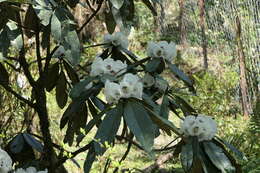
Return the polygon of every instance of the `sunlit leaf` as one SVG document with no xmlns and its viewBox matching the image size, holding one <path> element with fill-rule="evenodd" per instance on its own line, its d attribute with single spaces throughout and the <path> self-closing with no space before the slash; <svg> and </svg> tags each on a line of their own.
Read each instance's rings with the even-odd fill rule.
<svg viewBox="0 0 260 173">
<path fill-rule="evenodd" d="M 105 149 L 102 145 L 106 142 L 108 142 L 108 144 L 112 144 L 111 143 L 114 139 L 119 128 L 122 116 L 123 116 L 123 106 L 120 102 L 116 107 L 108 112 L 107 113 L 104 119 L 100 125 L 95 136 L 96 142 L 94 142 L 95 147 L 95 151 L 97 155 L 102 155 L 105 150 Z"/>
<path fill-rule="evenodd" d="M 143 106 L 134 101 L 128 101 L 125 106 L 124 109 L 124 118 L 129 128 L 133 133 L 137 139 L 139 141 L 146 151 L 150 152 L 152 148 L 154 140 L 155 134 L 155 130 L 154 125 L 147 112 L 143 107 Z"/>
<path fill-rule="evenodd" d="M 230 161 L 222 149 L 212 142 L 204 141 L 203 144 L 205 151 L 208 156 L 214 165 L 223 173 L 227 172 L 230 173 L 235 172 L 235 168 L 232 165 Z"/>
<path fill-rule="evenodd" d="M 182 147 L 181 153 L 180 156 L 182 167 L 186 173 L 187 172 L 191 169 L 191 168 L 193 161 L 193 156 L 192 143 L 191 142 L 184 144 Z"/>
</svg>

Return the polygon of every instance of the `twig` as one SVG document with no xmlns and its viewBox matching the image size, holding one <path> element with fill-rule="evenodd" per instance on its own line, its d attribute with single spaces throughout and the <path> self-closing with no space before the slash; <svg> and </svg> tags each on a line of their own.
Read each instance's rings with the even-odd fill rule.
<svg viewBox="0 0 260 173">
<path fill-rule="evenodd" d="M 33 108 L 35 108 L 35 104 L 29 100 L 28 100 L 20 95 L 15 91 L 8 85 L 1 83 L 0 84 L 4 89 L 12 94 L 18 99 L 28 105 Z"/>
<path fill-rule="evenodd" d="M 42 76 L 42 75 L 43 70 L 42 72 L 43 68 L 42 70 L 42 64 L 40 50 L 40 44 L 39 31 L 37 31 L 36 35 L 35 33 L 36 38 L 35 36 L 36 40 L 35 38 L 36 42 L 36 53 L 38 68 L 40 76 L 41 78 Z M 37 30 L 40 30 L 38 28 L 37 26 Z"/>
<path fill-rule="evenodd" d="M 144 173 L 149 173 L 159 168 L 166 162 L 174 157 L 174 153 L 170 152 L 172 153 L 168 153 L 164 155 L 159 156 L 155 162 L 155 163 L 149 166 L 142 171 Z"/>
<path fill-rule="evenodd" d="M 97 8 L 92 14 L 86 21 L 77 31 L 78 34 L 82 31 L 85 26 L 93 19 L 101 8 L 104 0 L 101 0 L 101 1 L 98 6 Z"/>
<path fill-rule="evenodd" d="M 59 167 L 60 166 L 64 163 L 66 162 L 66 160 L 76 157 L 78 154 L 86 151 L 89 150 L 92 145 L 92 140 L 90 143 L 79 149 L 69 154 L 71 154 L 71 157 L 69 157 L 65 156 L 59 159 L 54 165 L 55 167 Z"/>
<path fill-rule="evenodd" d="M 118 162 L 120 163 L 125 160 L 130 151 L 132 144 L 132 143 L 133 142 L 129 141 L 127 149 L 125 153 L 122 157 L 120 161 Z M 114 173 L 116 173 L 118 171 L 119 167 L 116 167 L 113 172 Z M 131 132 L 130 137 L 131 141 L 132 140 L 134 136 Z"/>
</svg>

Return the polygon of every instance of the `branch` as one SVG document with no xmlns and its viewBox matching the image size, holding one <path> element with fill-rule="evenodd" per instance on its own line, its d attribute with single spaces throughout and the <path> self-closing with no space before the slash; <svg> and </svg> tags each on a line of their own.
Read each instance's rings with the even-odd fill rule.
<svg viewBox="0 0 260 173">
<path fill-rule="evenodd" d="M 23 46 L 19 52 L 19 59 L 18 57 L 19 62 L 22 67 L 24 71 L 24 73 L 28 80 L 30 84 L 33 88 L 36 87 L 36 83 L 32 76 L 30 71 L 29 70 L 29 66 L 25 58 L 25 51 L 24 44 L 23 45 Z M 21 25 L 22 21 L 21 23 L 21 20 L 19 12 L 17 15 L 18 25 Z M 24 36 L 22 28 L 21 27 L 21 32 L 23 43 L 24 43 Z"/>
<path fill-rule="evenodd" d="M 71 153 L 70 152 L 71 157 L 65 156 L 64 156 L 57 161 L 54 166 L 57 167 L 61 166 L 61 165 L 67 161 L 67 160 L 75 157 L 79 154 L 88 150 L 89 150 L 92 145 L 92 140 L 90 143 L 79 149 Z"/>
<path fill-rule="evenodd" d="M 1 83 L 0 84 L 4 89 L 12 94 L 18 99 L 28 105 L 33 108 L 35 108 L 35 104 L 29 100 L 28 100 L 20 95 L 15 91 L 8 85 Z"/>
<path fill-rule="evenodd" d="M 8 65 L 15 71 L 19 72 L 21 71 L 12 64 L 7 61 L 3 61 Z"/>
<path fill-rule="evenodd" d="M 144 173 L 148 173 L 152 172 L 157 169 L 158 169 L 166 162 L 174 157 L 174 153 L 170 152 L 172 153 L 168 153 L 164 155 L 159 156 L 156 160 L 155 163 L 149 166 L 142 171 Z"/>
<path fill-rule="evenodd" d="M 86 21 L 77 31 L 78 34 L 82 31 L 85 26 L 93 19 L 101 8 L 104 0 L 101 0 L 101 1 L 98 6 L 97 8 L 92 14 Z"/>
<path fill-rule="evenodd" d="M 128 145 L 127 149 L 125 153 L 122 157 L 120 161 L 118 162 L 120 163 L 125 160 L 130 151 L 132 144 L 132 142 L 129 142 Z M 119 167 L 116 167 L 113 172 L 114 173 L 116 173 L 118 171 Z M 130 139 L 132 140 L 134 136 L 131 132 L 130 136 L 131 134 Z"/>
<path fill-rule="evenodd" d="M 41 78 L 42 76 L 42 71 L 43 73 L 42 69 L 43 70 L 42 68 L 42 64 L 40 50 L 40 42 L 39 33 L 38 31 L 35 35 L 36 41 L 36 53 L 37 59 L 38 69 L 40 76 Z"/>
</svg>

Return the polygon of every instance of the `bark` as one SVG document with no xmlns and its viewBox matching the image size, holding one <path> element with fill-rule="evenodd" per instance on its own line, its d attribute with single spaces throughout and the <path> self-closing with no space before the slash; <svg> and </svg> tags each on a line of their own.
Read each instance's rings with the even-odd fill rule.
<svg viewBox="0 0 260 173">
<path fill-rule="evenodd" d="M 208 69 L 208 64 L 207 49 L 207 40 L 205 30 L 205 0 L 199 0 L 200 17 L 200 21 L 201 33 L 202 42 L 203 54 L 203 58 L 204 68 L 207 69 Z"/>
<path fill-rule="evenodd" d="M 185 1 L 186 0 L 180 0 L 178 1 L 179 7 L 179 25 L 180 39 L 180 43 L 182 44 L 186 44 L 187 39 L 186 37 L 186 33 L 184 21 L 184 12 L 185 8 L 184 10 L 185 3 L 184 5 Z"/>
<path fill-rule="evenodd" d="M 240 78 L 241 99 L 243 112 L 243 113 L 245 117 L 248 117 L 250 114 L 251 106 L 250 102 L 248 98 L 248 88 L 246 76 L 246 61 L 245 63 L 246 58 L 244 53 L 242 40 L 241 35 L 241 26 L 239 17 L 237 15 L 236 21 L 236 25 L 237 29 L 236 33 L 237 45 L 238 52 L 237 52 L 239 59 Z"/>
</svg>

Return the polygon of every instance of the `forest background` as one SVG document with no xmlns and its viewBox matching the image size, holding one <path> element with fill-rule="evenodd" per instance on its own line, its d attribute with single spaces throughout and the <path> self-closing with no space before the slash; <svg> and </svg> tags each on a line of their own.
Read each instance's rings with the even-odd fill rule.
<svg viewBox="0 0 260 173">
<path fill-rule="evenodd" d="M 165 0 L 160 3 L 153 1 L 151 6 L 146 6 L 140 1 L 135 1 L 135 13 L 133 26 L 129 36 L 130 44 L 129 49 L 141 56 L 145 56 L 147 43 L 151 40 L 161 40 L 174 41 L 177 45 L 178 55 L 174 62 L 195 82 L 196 95 L 183 93 L 182 97 L 197 110 L 204 114 L 214 116 L 219 126 L 218 135 L 233 145 L 245 154 L 247 161 L 241 161 L 244 172 L 260 172 L 260 155 L 260 114 L 259 97 L 260 83 L 260 0 L 211 0 L 207 1 L 201 0 Z M 35 112 L 18 99 L 12 94 L 0 87 L 0 133 L 3 145 L 8 143 L 13 136 L 28 129 L 35 134 L 40 134 L 40 128 L 35 125 L 38 120 Z M 81 59 L 81 65 L 77 68 L 87 68 L 85 65 L 91 62 L 96 55 L 102 48 L 90 47 L 94 44 L 101 43 L 104 34 L 111 23 L 106 22 L 109 17 L 104 8 L 100 8 L 96 13 L 94 9 L 98 8 L 98 5 L 89 4 L 93 9 L 89 8 L 87 1 L 83 1 L 71 10 L 76 19 L 78 26 L 82 26 L 87 19 L 91 19 L 87 26 L 83 28 L 79 35 L 83 52 Z M 93 172 L 101 172 L 109 157 L 112 161 L 111 167 L 132 170 L 136 169 L 143 170 L 156 162 L 134 146 L 125 161 L 120 164 L 117 160 L 121 158 L 128 144 L 121 140 L 115 147 L 110 147 L 108 151 L 94 163 Z M 68 150 L 73 150 L 77 147 L 71 147 L 61 142 L 66 132 L 58 130 L 60 118 L 65 109 L 60 110 L 56 102 L 54 90 L 47 94 L 47 104 L 50 117 L 50 131 L 55 142 Z M 65 167 L 71 172 L 81 172 L 87 154 L 81 154 L 65 163 Z M 169 157 L 158 169 L 162 171 L 171 170 L 182 172 L 179 162 Z M 155 148 L 162 148 L 174 139 L 163 134 L 155 143 Z M 27 83 L 21 88 L 17 85 L 13 87 L 17 93 L 27 96 L 31 94 Z M 31 57 L 35 56 L 35 40 L 28 39 L 27 49 L 31 52 Z M 8 76 L 12 83 L 16 83 L 20 75 L 20 70 Z M 169 72 L 163 75 L 174 85 L 179 85 L 172 79 L 174 78 Z M 83 143 L 88 143 L 94 136 L 95 132 L 84 139 Z M 7 69 L 17 68 L 7 61 L 6 65 Z M 158 158 L 167 155 L 167 151 L 156 154 Z M 171 121 L 177 121 L 174 117 Z"/>
</svg>

